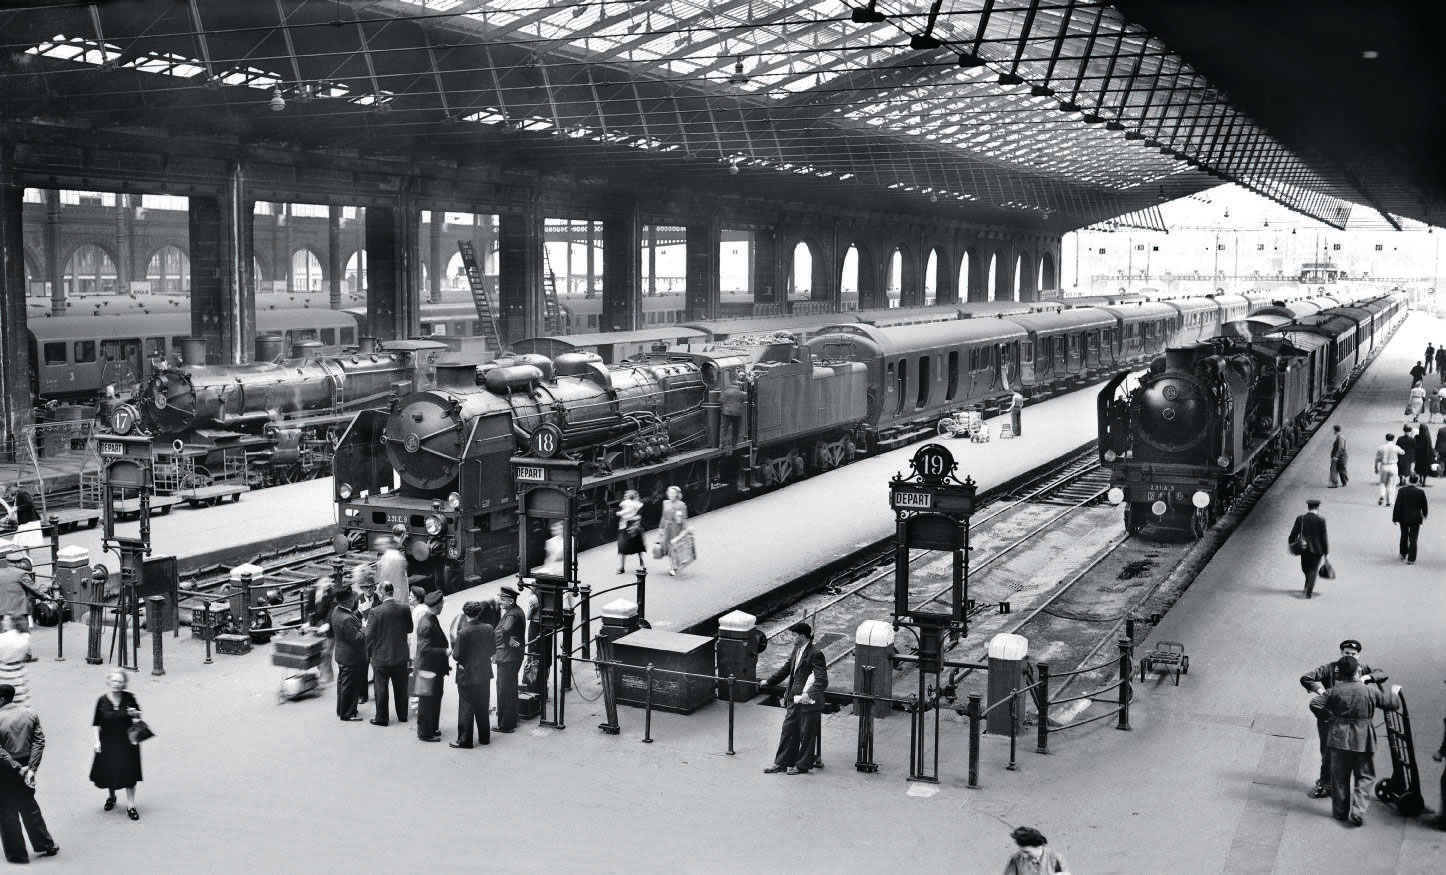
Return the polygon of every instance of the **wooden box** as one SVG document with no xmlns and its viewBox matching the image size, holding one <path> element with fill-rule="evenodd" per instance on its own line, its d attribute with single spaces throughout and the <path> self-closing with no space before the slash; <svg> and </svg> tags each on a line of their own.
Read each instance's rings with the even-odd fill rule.
<svg viewBox="0 0 1446 875">
<path fill-rule="evenodd" d="M 686 714 L 691 713 L 714 699 L 714 638 L 652 629 L 643 629 L 620 638 L 612 643 L 613 658 L 624 665 L 618 671 L 617 702 L 628 705 L 645 706 L 648 694 L 647 665 L 652 664 L 655 669 L 652 679 L 652 707 L 657 710 Z"/>
<path fill-rule="evenodd" d="M 242 655 L 250 652 L 252 647 L 249 635 L 241 634 L 217 634 L 214 639 L 217 652 L 223 654 Z"/>
</svg>

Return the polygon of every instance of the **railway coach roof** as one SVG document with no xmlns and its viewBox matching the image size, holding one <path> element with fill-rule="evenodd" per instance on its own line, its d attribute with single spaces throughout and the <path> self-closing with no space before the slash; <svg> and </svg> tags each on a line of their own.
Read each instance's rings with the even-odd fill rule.
<svg viewBox="0 0 1446 875">
<path fill-rule="evenodd" d="M 742 334 L 772 333 L 779 331 L 803 331 L 808 332 L 839 323 L 856 321 L 857 317 L 851 313 L 822 313 L 792 316 L 758 317 L 704 321 L 690 321 L 684 324 L 705 334 L 714 339 L 723 339 L 731 335 Z"/>
<path fill-rule="evenodd" d="M 1276 315 L 1285 317 L 1289 319 L 1296 319 L 1315 314 L 1322 310 L 1323 306 L 1312 301 L 1300 300 L 1266 306 L 1252 312 L 1252 318 L 1264 315 Z"/>
<path fill-rule="evenodd" d="M 700 340 L 705 337 L 705 333 L 692 327 L 678 326 L 667 326 L 628 331 L 599 332 L 529 338 L 515 342 L 512 346 L 528 352 L 541 345 L 552 345 L 575 348 L 606 346 L 634 343 L 665 342 L 670 341 L 684 343 Z"/>
<path fill-rule="evenodd" d="M 1026 331 L 1011 319 L 977 319 L 882 328 L 864 324 L 838 326 L 829 334 L 820 334 L 811 339 L 810 344 L 832 338 L 861 336 L 870 340 L 886 356 L 911 354 L 917 352 L 946 349 L 969 344 L 993 343 L 1027 339 Z"/>
<path fill-rule="evenodd" d="M 1067 309 L 1057 313 L 1036 313 L 1008 316 L 1009 321 L 1016 323 L 1033 332 L 1113 327 L 1116 323 L 1116 318 L 1107 312 L 1093 308 Z"/>
<path fill-rule="evenodd" d="M 1337 337 L 1354 332 L 1359 324 L 1357 319 L 1331 311 L 1305 317 L 1286 327 L 1282 333 L 1290 336 L 1297 332 L 1317 333 L 1333 337 Z"/>
<path fill-rule="evenodd" d="M 1167 304 L 1158 302 L 1141 302 L 1137 304 L 1113 305 L 1102 305 L 1098 309 L 1114 314 L 1127 323 L 1132 323 L 1159 318 L 1170 318 L 1178 315 L 1178 311 Z"/>
</svg>

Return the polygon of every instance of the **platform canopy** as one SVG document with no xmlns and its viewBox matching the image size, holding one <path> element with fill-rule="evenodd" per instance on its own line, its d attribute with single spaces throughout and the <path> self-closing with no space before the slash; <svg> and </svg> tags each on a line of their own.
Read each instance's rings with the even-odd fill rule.
<svg viewBox="0 0 1446 875">
<path fill-rule="evenodd" d="M 127 0 L 96 3 L 21 0 L 0 13 L 0 113 L 14 125 L 58 125 L 90 130 L 145 128 L 174 134 L 510 168 L 708 190 L 761 193 L 807 202 L 892 206 L 1019 226 L 1066 230 L 1127 214 L 1230 180 L 1330 225 L 1344 226 L 1353 203 L 1429 221 L 1441 193 L 1403 175 L 1414 163 L 1326 148 L 1302 120 L 1328 131 L 1324 112 L 1280 111 L 1273 100 L 1334 109 L 1335 127 L 1351 128 L 1353 106 L 1340 104 L 1342 93 L 1260 86 L 1242 71 L 1268 70 L 1261 54 L 1281 49 L 1304 61 L 1313 47 L 1329 45 L 1328 65 L 1349 57 L 1352 21 L 1326 3 L 1281 2 L 1313 18 L 1308 26 L 1263 33 L 1256 4 L 1191 0 L 1194 18 L 1166 16 L 1146 2 L 1101 4 L 1084 0 L 957 0 L 953 2 L 733 0 Z M 1238 58 L 1228 50 L 1237 21 L 1257 21 Z M 1207 75 L 1180 45 L 1199 53 L 1218 74 Z M 1297 84 L 1313 74 L 1303 69 L 1288 73 Z"/>
</svg>

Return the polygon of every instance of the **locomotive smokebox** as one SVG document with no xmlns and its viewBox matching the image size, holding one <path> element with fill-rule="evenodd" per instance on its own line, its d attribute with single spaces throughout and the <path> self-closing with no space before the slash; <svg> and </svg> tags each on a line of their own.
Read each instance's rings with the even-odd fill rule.
<svg viewBox="0 0 1446 875">
<path fill-rule="evenodd" d="M 206 364 L 206 342 L 204 338 L 194 337 L 183 338 L 181 352 L 182 364 L 188 366 L 201 366 Z"/>
<path fill-rule="evenodd" d="M 475 363 L 459 362 L 443 362 L 436 364 L 435 369 L 436 387 L 441 388 L 475 388 L 477 384 L 477 367 Z"/>
<path fill-rule="evenodd" d="M 284 353 L 284 339 L 281 335 L 269 334 L 257 335 L 255 343 L 255 361 L 270 363 L 280 361 Z"/>
<path fill-rule="evenodd" d="M 1166 365 L 1168 370 L 1188 372 L 1193 371 L 1196 361 L 1213 354 L 1213 348 L 1210 344 L 1198 343 L 1185 346 L 1166 349 Z"/>
</svg>

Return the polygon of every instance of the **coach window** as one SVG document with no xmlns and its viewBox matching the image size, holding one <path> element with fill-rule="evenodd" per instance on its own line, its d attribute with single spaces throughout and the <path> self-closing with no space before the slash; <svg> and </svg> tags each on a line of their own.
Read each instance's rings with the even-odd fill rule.
<svg viewBox="0 0 1446 875">
<path fill-rule="evenodd" d="M 66 364 L 66 344 L 63 342 L 49 342 L 44 345 L 44 359 L 46 365 L 61 365 Z"/>
<path fill-rule="evenodd" d="M 336 334 L 335 329 L 329 328 L 321 329 L 321 338 L 324 345 L 329 346 L 335 346 L 336 340 Z"/>
<path fill-rule="evenodd" d="M 953 401 L 956 397 L 959 384 L 959 354 L 957 350 L 954 350 L 949 353 L 948 360 L 948 382 L 946 396 L 946 401 Z"/>
<path fill-rule="evenodd" d="M 1021 343 L 1021 357 L 1023 362 L 1027 364 L 1032 364 L 1034 360 L 1034 345 L 1032 341 L 1025 341 Z"/>
<path fill-rule="evenodd" d="M 159 358 L 164 356 L 166 347 L 165 338 L 159 337 L 154 337 L 145 339 L 145 355 L 147 359 Z"/>
<path fill-rule="evenodd" d="M 930 357 L 924 356 L 919 358 L 918 375 L 918 386 L 915 409 L 923 409 L 928 403 L 931 385 L 931 378 Z"/>
<path fill-rule="evenodd" d="M 73 363 L 79 364 L 88 363 L 92 363 L 96 361 L 96 345 L 94 341 L 75 341 L 73 348 Z"/>
<path fill-rule="evenodd" d="M 356 344 L 356 329 L 352 327 L 345 327 L 340 330 L 340 342 L 342 346 L 352 346 Z"/>
<path fill-rule="evenodd" d="M 907 383 L 908 379 L 907 370 L 907 359 L 900 358 L 897 363 L 896 382 L 896 402 L 895 415 L 902 413 L 906 403 Z"/>
</svg>

